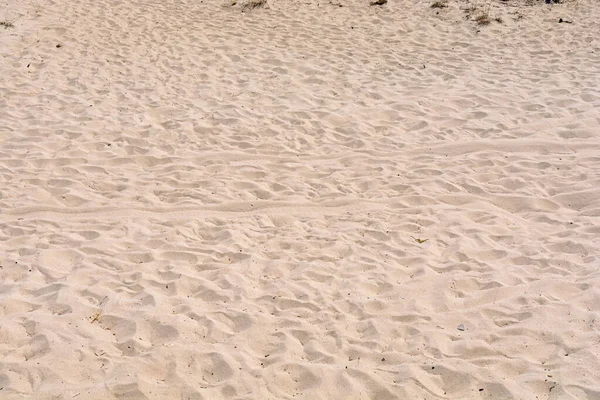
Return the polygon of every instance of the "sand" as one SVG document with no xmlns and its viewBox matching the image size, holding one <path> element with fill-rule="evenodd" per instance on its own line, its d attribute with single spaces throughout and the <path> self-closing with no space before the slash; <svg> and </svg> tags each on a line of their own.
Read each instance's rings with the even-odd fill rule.
<svg viewBox="0 0 600 400">
<path fill-rule="evenodd" d="M 475 23 L 487 2 L 449 1 L 446 8 L 432 9 L 430 1 L 391 0 L 384 6 L 370 6 L 367 1 L 268 0 L 267 7 L 245 8 L 244 3 L 190 0 L 5 0 L 0 6 L 0 19 L 13 23 L 0 31 L 0 399 L 600 399 L 600 8 L 595 0 L 580 0 L 555 5 L 489 0 L 489 26 Z"/>
</svg>

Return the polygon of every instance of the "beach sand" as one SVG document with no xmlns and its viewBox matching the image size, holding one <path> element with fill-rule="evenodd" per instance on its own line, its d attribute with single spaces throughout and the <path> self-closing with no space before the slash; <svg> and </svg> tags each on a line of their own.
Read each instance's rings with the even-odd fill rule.
<svg viewBox="0 0 600 400">
<path fill-rule="evenodd" d="M 550 5 L 537 1 L 449 1 L 446 8 L 431 8 L 432 1 L 391 0 L 383 6 L 370 6 L 368 1 L 269 0 L 263 8 L 210 0 L 5 0 L 0 6 L 0 48 L 0 399 L 600 399 L 600 8 L 595 0 L 582 0 Z M 487 11 L 489 25 L 474 21 Z"/>
</svg>

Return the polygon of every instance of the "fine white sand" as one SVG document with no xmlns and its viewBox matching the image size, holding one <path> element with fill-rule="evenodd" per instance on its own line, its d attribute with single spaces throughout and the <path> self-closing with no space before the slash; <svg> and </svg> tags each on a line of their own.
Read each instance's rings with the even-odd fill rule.
<svg viewBox="0 0 600 400">
<path fill-rule="evenodd" d="M 448 1 L 448 8 L 431 9 L 432 1 L 391 0 L 384 6 L 370 6 L 368 1 L 268 0 L 268 7 L 251 9 L 216 0 L 4 0 L 0 6 L 0 20 L 14 25 L 0 28 L 0 399 L 68 399 L 600 399 L 600 8 L 596 0 L 571 0 L 553 6 L 525 0 Z M 487 8 L 491 24 L 480 27 L 474 20 Z"/>
</svg>

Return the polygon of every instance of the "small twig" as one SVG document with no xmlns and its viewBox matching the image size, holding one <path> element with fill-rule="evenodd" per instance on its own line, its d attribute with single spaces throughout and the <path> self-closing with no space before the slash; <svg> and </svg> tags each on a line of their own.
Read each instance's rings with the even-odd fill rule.
<svg viewBox="0 0 600 400">
<path fill-rule="evenodd" d="M 413 236 L 410 237 L 413 238 L 416 242 L 420 244 L 424 243 L 428 241 L 428 239 L 423 239 L 417 238 Z"/>
</svg>

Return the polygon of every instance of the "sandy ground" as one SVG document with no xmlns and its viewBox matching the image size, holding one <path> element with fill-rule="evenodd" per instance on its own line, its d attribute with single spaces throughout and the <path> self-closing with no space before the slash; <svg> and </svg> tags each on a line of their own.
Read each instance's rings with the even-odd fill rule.
<svg viewBox="0 0 600 400">
<path fill-rule="evenodd" d="M 205 0 L 3 0 L 0 18 L 13 26 L 0 29 L 0 398 L 5 399 L 589 399 L 600 399 L 600 5 L 594 0 L 579 0 L 553 6 L 489 0 L 490 25 L 478 26 L 475 20 L 487 3 L 451 0 L 446 8 L 432 9 L 429 1 L 392 0 L 380 7 L 358 2 L 269 1 L 268 8 L 244 9 L 244 5 Z"/>
</svg>

